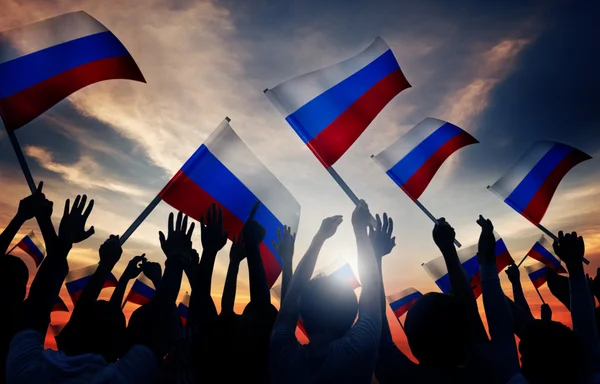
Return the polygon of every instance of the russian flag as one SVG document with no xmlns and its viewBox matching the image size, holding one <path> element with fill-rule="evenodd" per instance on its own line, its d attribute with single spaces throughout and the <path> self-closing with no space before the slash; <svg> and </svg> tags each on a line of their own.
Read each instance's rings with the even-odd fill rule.
<svg viewBox="0 0 600 384">
<path fill-rule="evenodd" d="M 228 117 L 217 128 L 168 183 L 159 194 L 162 199 L 176 209 L 197 220 L 204 216 L 211 205 L 216 204 L 223 209 L 223 228 L 229 231 L 230 238 L 240 232 L 253 207 L 258 200 L 261 204 L 253 218 L 266 229 L 266 237 L 259 247 L 269 285 L 273 285 L 281 273 L 281 261 L 271 242 L 277 241 L 277 229 L 287 225 L 292 228 L 292 233 L 297 231 L 300 213 L 300 205 L 289 192 L 249 149 L 230 126 Z"/>
<path fill-rule="evenodd" d="M 549 249 L 551 249 L 551 245 L 547 239 L 542 235 L 527 254 L 530 257 L 542 263 L 556 271 L 558 273 L 566 273 L 566 271 L 559 260 Z"/>
<path fill-rule="evenodd" d="M 413 200 L 417 200 L 421 195 L 445 160 L 456 151 L 465 146 L 478 143 L 476 139 L 464 130 L 446 121 L 428 117 L 422 121 L 382 152 L 372 157 L 395 183 Z"/>
<path fill-rule="evenodd" d="M 186 325 L 189 311 L 189 307 L 190 297 L 189 295 L 186 291 L 180 303 L 178 304 L 177 309 L 179 315 L 184 326 Z"/>
<path fill-rule="evenodd" d="M 527 270 L 528 275 L 534 286 L 537 289 L 547 282 L 547 277 L 548 267 L 543 263 L 536 263 L 532 265 L 525 266 L 526 272 Z"/>
<path fill-rule="evenodd" d="M 348 284 L 354 289 L 361 287 L 361 285 L 353 271 L 349 263 L 346 262 L 340 267 L 334 270 L 330 273 L 325 274 Z"/>
<path fill-rule="evenodd" d="M 394 294 L 387 296 L 388 301 L 391 308 L 397 318 L 399 318 L 407 312 L 410 308 L 423 294 L 414 288 L 410 287 Z"/>
<path fill-rule="evenodd" d="M 459 259 L 468 278 L 472 285 L 474 294 L 477 299 L 481 294 L 481 277 L 477 257 L 478 245 L 476 244 L 469 247 L 458 250 Z M 423 266 L 443 293 L 448 294 L 451 292 L 451 285 L 445 262 L 442 256 L 422 265 Z M 514 261 L 507 248 L 504 242 L 497 233 L 495 233 L 496 241 L 495 251 L 496 255 L 496 264 L 499 273 Z"/>
<path fill-rule="evenodd" d="M 91 265 L 89 266 L 71 271 L 67 274 L 65 281 L 66 281 L 65 285 L 74 305 L 75 305 L 85 287 L 95 272 L 98 265 Z M 110 273 L 103 285 L 103 288 L 116 287 L 118 282 L 114 275 Z"/>
<path fill-rule="evenodd" d="M 329 168 L 347 151 L 384 107 L 399 93 L 410 86 L 401 70 L 393 52 L 379 36 L 369 47 L 357 55 L 338 64 L 302 75 L 280 84 L 264 92 L 286 118 L 286 120 L 325 167 Z"/>
<path fill-rule="evenodd" d="M 0 114 L 7 129 L 16 130 L 32 120 L 66 97 L 80 89 L 97 82 L 110 79 L 127 79 L 145 82 L 143 75 L 128 51 L 112 32 L 87 13 L 80 11 L 62 15 L 0 33 Z"/>
<path fill-rule="evenodd" d="M 51 310 L 51 312 L 69 312 L 69 310 L 66 305 L 64 301 L 59 297 L 58 296 L 56 302 L 54 305 Z"/>
<path fill-rule="evenodd" d="M 135 280 L 125 300 L 132 303 L 140 305 L 144 305 L 150 302 L 155 292 L 155 289 L 152 281 L 142 274 Z"/>
<path fill-rule="evenodd" d="M 575 148 L 561 143 L 548 141 L 542 141 L 534 144 L 529 149 L 508 172 L 489 188 L 507 204 L 535 225 L 540 223 L 561 180 L 569 170 L 581 162 L 591 159 L 589 155 Z"/>
<path fill-rule="evenodd" d="M 43 244 L 38 240 L 33 231 L 32 231 L 20 240 L 16 246 L 28 254 L 34 260 L 36 267 L 39 267 L 44 258 L 45 254 L 45 248 Z"/>
</svg>

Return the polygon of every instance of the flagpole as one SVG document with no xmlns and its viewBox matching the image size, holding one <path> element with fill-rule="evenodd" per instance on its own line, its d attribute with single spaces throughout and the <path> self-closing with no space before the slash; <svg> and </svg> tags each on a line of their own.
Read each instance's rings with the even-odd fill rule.
<svg viewBox="0 0 600 384">
<path fill-rule="evenodd" d="M 352 201 L 355 205 L 359 206 L 360 200 L 332 166 L 326 169 L 332 177 Z M 376 221 L 374 217 L 371 215 L 372 222 L 373 226 Z"/>
<path fill-rule="evenodd" d="M 18 242 L 17 245 L 13 246 L 7 253 L 6 251 L 6 255 L 9 255 L 16 247 L 17 249 Z"/>
<path fill-rule="evenodd" d="M 432 214 L 416 199 L 415 198 L 414 202 L 432 221 L 436 224 L 438 224 L 438 221 L 433 214 Z M 455 238 L 454 243 L 459 249 L 462 246 L 460 242 L 456 239 Z"/>
<path fill-rule="evenodd" d="M 543 304 L 546 304 L 542 296 L 537 287 L 534 287 L 537 293 Z"/>
<path fill-rule="evenodd" d="M 31 193 L 35 193 L 37 189 L 31 173 L 23 153 L 17 138 L 13 130 L 10 130 L 5 126 L 6 131 L 16 155 L 18 161 L 28 185 Z"/>
<path fill-rule="evenodd" d="M 541 231 L 552 239 L 556 242 L 559 240 L 557 236 L 546 228 L 540 223 L 539 223 L 535 225 L 537 226 L 537 228 L 541 230 Z M 587 266 L 590 263 L 584 256 L 583 261 Z M 492 191 L 494 195 L 498 196 L 494 191 L 490 189 L 492 187 L 488 186 L 487 185 L 487 189 Z M 525 256 L 525 257 L 521 262 L 519 265 L 522 263 L 527 256 Z"/>
<path fill-rule="evenodd" d="M 528 254 L 526 254 L 519 263 L 518 265 L 517 263 L 517 268 L 519 268 L 523 263 L 528 256 Z"/>
<path fill-rule="evenodd" d="M 154 209 L 162 200 L 158 194 L 140 214 L 125 232 L 121 235 L 119 239 L 122 246 L 127 240 Z"/>
<path fill-rule="evenodd" d="M 403 325 L 400 319 L 400 318 L 395 316 L 398 322 L 398 323 L 402 329 L 406 336 L 406 333 Z"/>
</svg>

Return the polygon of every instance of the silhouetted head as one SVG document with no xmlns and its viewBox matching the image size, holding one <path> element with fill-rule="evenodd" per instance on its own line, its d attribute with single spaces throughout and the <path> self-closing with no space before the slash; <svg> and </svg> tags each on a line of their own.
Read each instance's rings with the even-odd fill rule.
<svg viewBox="0 0 600 384">
<path fill-rule="evenodd" d="M 358 310 L 358 302 L 355 293 L 351 286 L 344 282 L 331 277 L 318 277 L 309 281 L 302 291 L 301 299 L 300 314 L 306 331 L 310 339 L 317 337 L 333 339 L 342 337 L 352 326 L 356 318 Z"/>
<path fill-rule="evenodd" d="M 522 372 L 526 379 L 533 384 L 542 383 L 576 383 L 581 382 L 583 375 L 583 364 L 584 358 L 581 344 L 575 333 L 562 323 L 551 321 L 534 320 L 526 327 L 519 344 L 519 350 L 521 354 Z"/>
<path fill-rule="evenodd" d="M 415 302 L 408 312 L 404 325 L 406 336 L 413 355 L 418 359 L 420 363 L 441 368 L 455 368 L 465 362 L 470 348 L 468 326 L 468 322 L 465 317 L 465 312 L 455 298 L 441 293 L 427 293 Z"/>
<path fill-rule="evenodd" d="M 131 315 L 127 328 L 127 350 L 137 344 L 148 343 L 150 335 L 156 332 L 157 324 L 162 324 L 152 312 L 152 307 L 148 303 L 136 309 Z M 182 336 L 183 326 L 175 305 L 174 304 L 164 318 L 167 324 L 162 327 L 162 337 L 155 340 L 152 344 L 161 343 L 161 347 L 168 351 L 171 345 L 174 345 L 179 342 Z M 167 326 L 170 330 L 166 331 Z"/>
<path fill-rule="evenodd" d="M 83 311 L 77 313 L 77 316 L 72 317 L 63 330 L 56 338 L 58 348 L 67 354 L 73 356 L 88 353 L 92 353 L 102 355 L 107 362 L 114 362 L 123 355 L 125 338 L 126 324 L 125 316 L 119 307 L 107 301 L 96 301 L 88 306 L 80 309 Z"/>
<path fill-rule="evenodd" d="M 29 276 L 28 269 L 25 264 L 21 259 L 11 255 L 5 255 L 0 258 L 0 295 L 2 299 L 7 305 L 12 306 L 20 305 L 25 298 L 26 292 L 26 288 Z"/>
</svg>

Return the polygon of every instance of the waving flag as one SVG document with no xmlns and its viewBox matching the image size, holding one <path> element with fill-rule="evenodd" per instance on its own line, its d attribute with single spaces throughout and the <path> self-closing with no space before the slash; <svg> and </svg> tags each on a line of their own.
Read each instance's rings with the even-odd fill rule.
<svg viewBox="0 0 600 384">
<path fill-rule="evenodd" d="M 181 302 L 178 304 L 177 309 L 179 315 L 184 326 L 186 325 L 188 317 L 189 309 L 190 296 L 186 291 Z"/>
<path fill-rule="evenodd" d="M 465 146 L 479 142 L 468 133 L 460 128 L 446 121 L 428 117 L 422 121 L 386 149 L 373 158 L 393 181 L 413 200 L 417 200 L 421 195 L 445 160 L 456 151 Z"/>
<path fill-rule="evenodd" d="M 330 276 L 340 280 L 346 282 L 354 289 L 361 287 L 361 285 L 353 271 L 349 263 L 342 260 L 342 259 L 338 259 L 326 267 L 321 269 L 317 272 L 315 274 L 316 277 L 323 276 Z"/>
<path fill-rule="evenodd" d="M 472 285 L 475 297 L 479 297 L 481 293 L 481 278 L 477 256 L 478 247 L 476 243 L 475 245 L 462 249 L 458 251 L 458 257 L 466 274 Z M 451 285 L 445 262 L 442 256 L 441 256 L 422 265 L 433 279 L 443 293 L 448 294 L 451 292 Z M 497 233 L 495 233 L 496 241 L 495 251 L 496 255 L 496 264 L 499 272 L 514 262 L 504 242 Z"/>
<path fill-rule="evenodd" d="M 64 301 L 59 297 L 57 297 L 57 301 L 56 302 L 51 310 L 51 312 L 69 312 L 69 310 Z"/>
<path fill-rule="evenodd" d="M 410 86 L 401 70 L 395 57 L 390 48 L 381 38 L 377 38 L 369 47 L 359 54 L 338 64 L 302 75 L 280 84 L 269 90 L 264 90 L 267 96 L 286 118 L 286 120 L 309 148 L 327 169 L 345 153 L 379 113 L 397 94 Z"/>
<path fill-rule="evenodd" d="M 145 82 L 143 75 L 127 50 L 114 34 L 87 13 L 80 11 L 62 15 L 0 33 L 0 114 L 8 130 L 16 130 L 29 122 L 69 95 L 84 87 L 97 82 L 110 79 L 127 79 Z"/>
<path fill-rule="evenodd" d="M 83 290 L 95 272 L 98 265 L 91 265 L 89 266 L 71 271 L 67 274 L 65 281 L 66 281 L 65 285 L 74 305 L 76 304 Z M 118 282 L 114 275 L 110 273 L 103 285 L 103 288 L 116 287 Z"/>
<path fill-rule="evenodd" d="M 565 269 L 560 262 L 549 249 L 553 248 L 552 247 L 548 240 L 542 235 L 527 254 L 530 257 L 544 264 L 558 273 L 566 273 Z"/>
<path fill-rule="evenodd" d="M 155 289 L 152 281 L 142 274 L 135 280 L 125 300 L 139 305 L 144 305 L 150 302 L 155 292 Z"/>
<path fill-rule="evenodd" d="M 22 238 L 16 246 L 28 254 L 34 260 L 36 267 L 39 267 L 44 258 L 45 254 L 45 248 L 43 244 L 38 240 L 33 231 L 32 230 L 29 234 Z"/>
<path fill-rule="evenodd" d="M 388 301 L 391 308 L 397 318 L 399 318 L 407 312 L 410 308 L 419 298 L 423 296 L 421 292 L 411 287 L 403 290 L 397 293 L 387 296 Z"/>
<path fill-rule="evenodd" d="M 507 204 L 535 225 L 539 225 L 560 182 L 567 172 L 579 163 L 591 159 L 589 155 L 573 147 L 560 143 L 548 141 L 542 141 L 534 144 L 519 160 L 516 164 L 489 189 L 503 200 Z"/>
<path fill-rule="evenodd" d="M 536 264 L 525 266 L 526 271 L 535 288 L 537 289 L 547 282 L 547 277 L 548 267 L 543 263 L 536 263 Z"/>
<path fill-rule="evenodd" d="M 229 119 L 225 119 L 183 166 L 159 194 L 162 199 L 176 209 L 197 220 L 206 214 L 207 209 L 214 203 L 223 208 L 223 221 L 224 229 L 229 231 L 230 238 L 240 232 L 254 205 L 258 201 L 262 202 L 254 217 L 266 230 L 266 236 L 260 247 L 261 255 L 270 287 L 274 284 L 281 272 L 281 261 L 271 242 L 277 241 L 277 229 L 287 225 L 292 228 L 292 233 L 297 231 L 301 206 L 277 179 L 248 148 L 229 125 Z"/>
</svg>

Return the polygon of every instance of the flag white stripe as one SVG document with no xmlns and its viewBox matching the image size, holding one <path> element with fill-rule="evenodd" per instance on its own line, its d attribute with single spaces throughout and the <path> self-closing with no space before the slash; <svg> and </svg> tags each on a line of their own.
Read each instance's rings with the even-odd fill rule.
<svg viewBox="0 0 600 384">
<path fill-rule="evenodd" d="M 546 266 L 544 263 L 538 262 L 537 261 L 533 264 L 532 264 L 525 266 L 525 269 L 528 275 L 532 273 L 541 269 L 545 268 Z"/>
<path fill-rule="evenodd" d="M 80 279 L 84 277 L 90 276 L 94 274 L 96 270 L 97 266 L 95 263 L 94 265 L 92 265 L 81 268 L 75 270 L 69 271 L 65 279 L 66 282 L 69 282 L 74 281 Z"/>
<path fill-rule="evenodd" d="M 4 63 L 22 56 L 73 40 L 95 34 L 107 31 L 107 28 L 87 13 L 82 11 L 78 11 L 61 15 L 0 33 L 0 64 Z"/>
<path fill-rule="evenodd" d="M 545 141 L 534 143 L 517 162 L 497 181 L 489 189 L 504 201 L 516 188 L 532 169 L 555 144 L 555 142 Z"/>
<path fill-rule="evenodd" d="M 272 102 L 280 111 L 284 116 L 288 116 L 313 99 L 349 77 L 369 64 L 391 48 L 378 36 L 375 41 L 367 48 L 357 55 L 340 63 L 293 78 L 274 87 L 266 91 L 266 94 Z"/>
<path fill-rule="evenodd" d="M 235 132 L 226 119 L 217 128 L 209 137 L 204 144 L 217 159 L 245 185 L 283 224 L 291 227 L 293 232 L 297 232 L 300 215 L 300 205 L 293 196 L 269 170 L 252 152 Z"/>
<path fill-rule="evenodd" d="M 419 291 L 414 288 L 410 287 L 402 290 L 394 294 L 387 296 L 388 302 L 392 303 L 400 299 L 408 296 Z"/>
<path fill-rule="evenodd" d="M 388 171 L 392 168 L 418 145 L 443 125 L 447 122 L 445 121 L 429 117 L 423 120 L 385 149 L 377 155 L 373 156 L 373 159 L 380 165 L 383 170 Z"/>
</svg>

